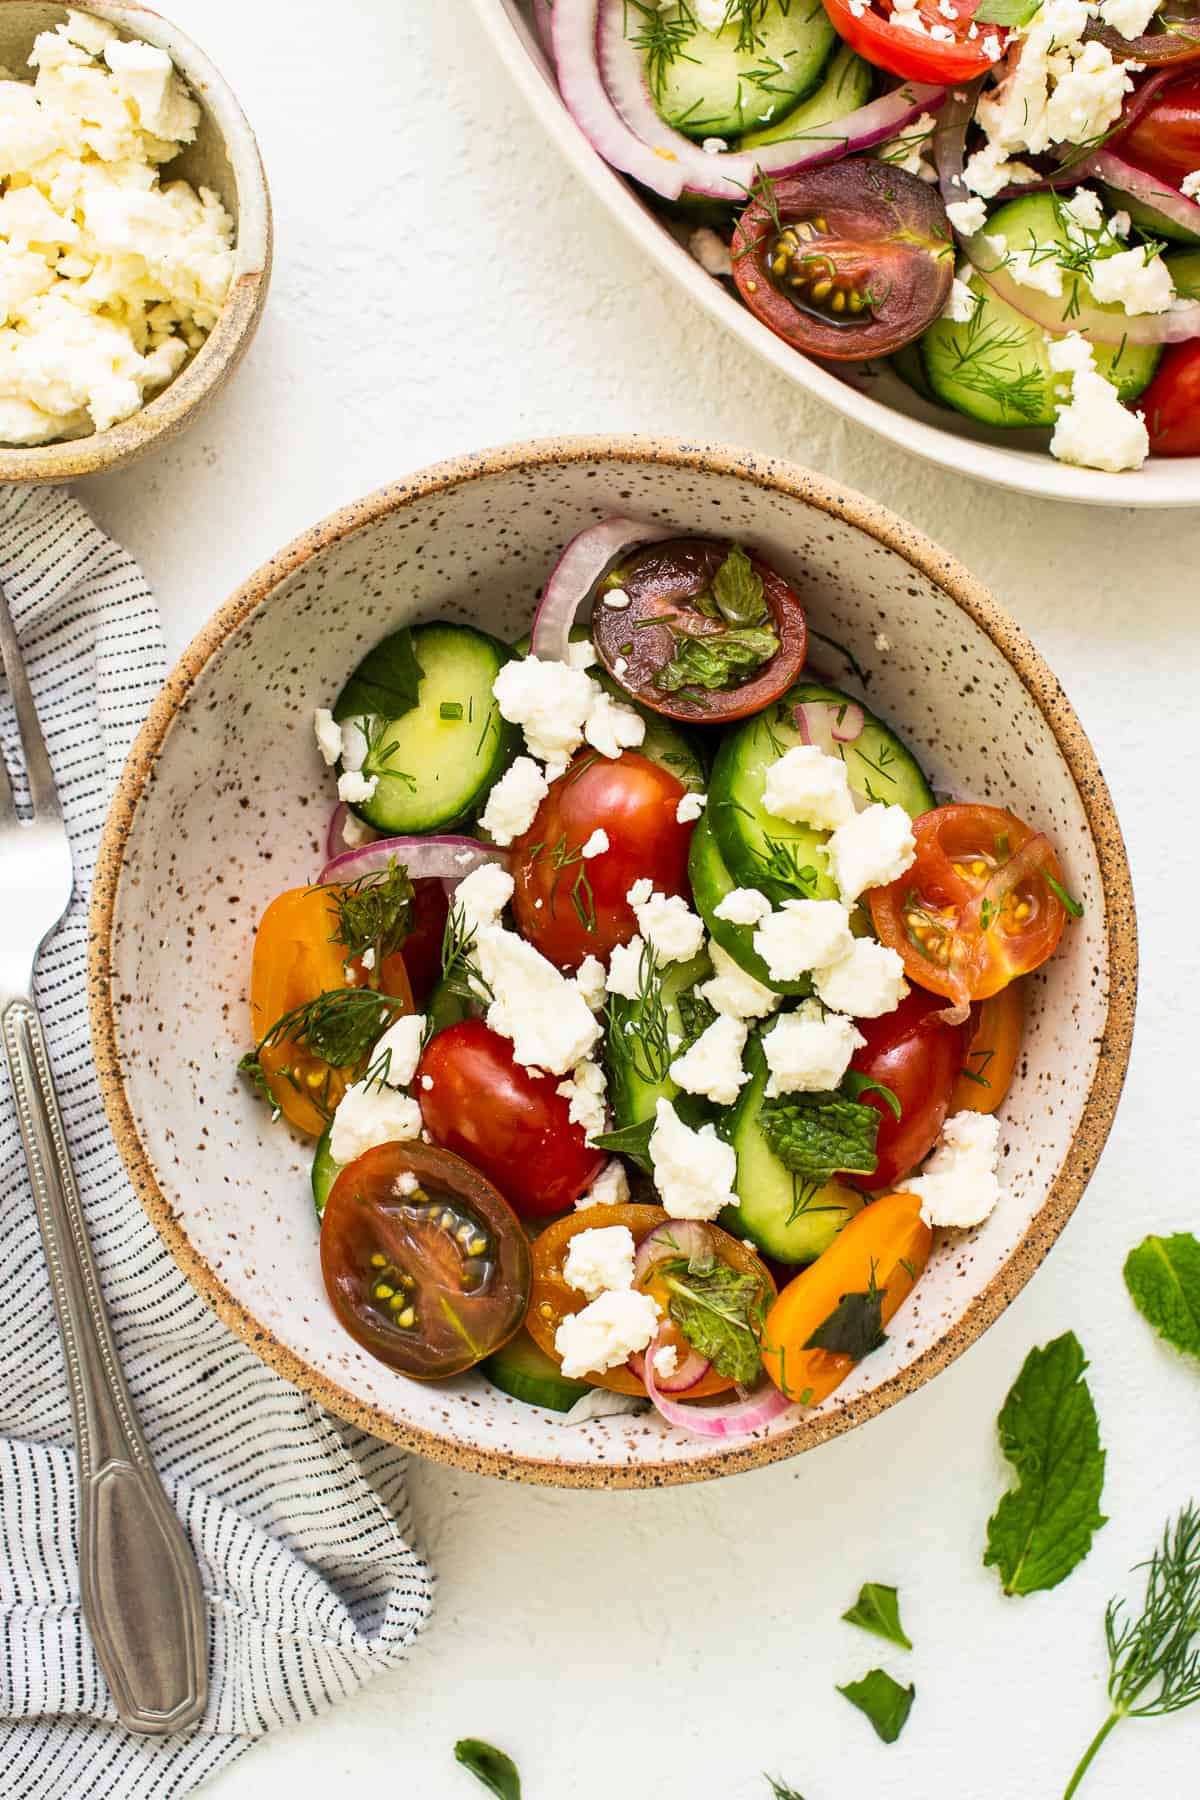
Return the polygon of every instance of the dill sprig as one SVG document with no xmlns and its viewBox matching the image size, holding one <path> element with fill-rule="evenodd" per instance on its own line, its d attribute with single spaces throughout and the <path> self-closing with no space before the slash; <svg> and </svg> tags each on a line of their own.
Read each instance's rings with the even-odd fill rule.
<svg viewBox="0 0 1200 1800">
<path fill-rule="evenodd" d="M 260 1095 L 271 1107 L 271 1115 L 273 1122 L 281 1116 L 282 1110 L 271 1088 L 257 1051 L 251 1051 L 242 1056 L 237 1065 L 239 1073 L 245 1075 Z"/>
<path fill-rule="evenodd" d="M 574 869 L 575 873 L 569 889 L 569 897 L 578 919 L 584 930 L 594 934 L 597 928 L 596 904 L 581 844 L 571 846 L 565 831 L 554 844 L 538 843 L 529 847 L 528 855 L 532 863 L 547 858 L 554 872 L 549 901 L 551 915 L 555 914 L 558 891 L 563 875 Z"/>
<path fill-rule="evenodd" d="M 374 950 L 374 965 L 368 973 L 370 986 L 378 986 L 381 965 L 385 958 L 401 947 L 411 929 L 413 886 L 405 867 L 392 856 L 383 875 L 369 874 L 350 884 L 330 886 L 327 890 L 337 912 L 337 927 L 330 940 L 345 946 L 347 962 L 368 950 Z"/>
<path fill-rule="evenodd" d="M 450 905 L 443 933 L 442 954 L 442 980 L 447 989 L 461 998 L 473 1003 L 488 1005 L 494 1000 L 494 994 L 482 974 L 477 957 L 476 930 L 468 924 L 464 910 L 460 905 Z"/>
<path fill-rule="evenodd" d="M 637 995 L 632 1001 L 618 995 L 610 997 L 607 1008 L 607 1045 L 610 1059 L 614 1064 L 625 1063 L 639 1079 L 651 1085 L 661 1082 L 665 1077 L 674 1053 L 671 1046 L 660 965 L 651 945 L 644 943 L 639 960 Z"/>
<path fill-rule="evenodd" d="M 1123 1719 L 1156 1717 L 1176 1712 L 1200 1700 L 1200 1510 L 1191 1502 L 1165 1527 L 1161 1541 L 1148 1562 L 1136 1566 L 1148 1570 L 1141 1614 L 1130 1618 L 1123 1598 L 1110 1600 L 1105 1615 L 1105 1632 L 1110 1668 L 1107 1690 L 1112 1710 L 1077 1766 L 1063 1797 L 1071 1800 L 1108 1735 Z"/>
<path fill-rule="evenodd" d="M 698 61 L 686 54 L 686 47 L 698 33 L 699 26 L 686 0 L 681 0 L 674 14 L 663 14 L 652 0 L 624 0 L 624 33 L 628 41 L 641 51 L 645 59 L 647 80 L 656 101 L 661 102 L 668 71 L 677 60 Z M 641 22 L 634 32 L 630 31 L 631 13 L 637 15 Z"/>
<path fill-rule="evenodd" d="M 1022 328 L 986 323 L 986 309 L 977 306 L 960 341 L 953 342 L 953 362 L 951 373 L 958 384 L 991 400 L 1002 412 L 1027 421 L 1036 421 L 1042 412 L 1045 395 L 1045 381 L 1038 366 L 1022 367 L 1019 360 L 1020 352 L 1026 347 L 1029 333 Z"/>
<path fill-rule="evenodd" d="M 278 1019 L 256 1047 L 256 1057 L 265 1049 L 293 1042 L 333 1069 L 353 1070 L 364 1062 L 379 1035 L 405 1007 L 405 1002 L 366 988 L 343 988 L 328 990 L 290 1010 Z"/>
</svg>

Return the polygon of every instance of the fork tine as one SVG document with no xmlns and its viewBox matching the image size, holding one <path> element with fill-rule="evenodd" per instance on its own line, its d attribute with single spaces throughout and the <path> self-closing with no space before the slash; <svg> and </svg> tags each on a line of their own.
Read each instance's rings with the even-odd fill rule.
<svg viewBox="0 0 1200 1800">
<path fill-rule="evenodd" d="M 5 594 L 0 586 L 0 652 L 14 704 L 18 728 L 23 750 L 34 819 L 41 820 L 62 819 L 61 810 L 55 781 Z M 5 795 L 0 790 L 0 813 Z M 6 773 L 3 786 L 9 786 Z M 7 797 L 11 806 L 11 789 Z"/>
</svg>

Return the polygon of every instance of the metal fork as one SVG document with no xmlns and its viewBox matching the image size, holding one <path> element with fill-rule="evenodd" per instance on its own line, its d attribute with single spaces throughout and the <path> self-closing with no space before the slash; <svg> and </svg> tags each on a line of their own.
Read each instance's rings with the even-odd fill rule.
<svg viewBox="0 0 1200 1800">
<path fill-rule="evenodd" d="M 71 854 L 55 783 L 6 599 L 0 589 L 0 653 L 15 709 L 28 780 L 32 818 L 19 820 L 3 756 L 0 767 L 0 1024 L 39 1221 L 65 1359 L 80 1474 L 81 1500 L 79 1559 L 83 1611 L 103 1673 L 123 1724 L 140 1734 L 163 1735 L 194 1725 L 205 1712 L 208 1689 L 206 1618 L 199 1571 L 178 1519 L 154 1469 L 117 1356 L 68 1149 L 42 1026 L 33 1000 L 33 972 L 40 949 L 64 919 L 74 890 Z"/>
</svg>

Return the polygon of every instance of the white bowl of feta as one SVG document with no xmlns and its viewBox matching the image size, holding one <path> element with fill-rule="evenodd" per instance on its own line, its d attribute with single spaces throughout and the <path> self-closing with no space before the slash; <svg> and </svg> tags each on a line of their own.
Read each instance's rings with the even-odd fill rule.
<svg viewBox="0 0 1200 1800">
<path fill-rule="evenodd" d="M 140 5 L 101 1 L 85 10 L 19 0 L 0 0 L 0 282 L 0 480 L 64 482 L 121 464 L 177 430 L 232 374 L 258 325 L 269 279 L 272 238 L 268 189 L 253 133 L 234 95 L 203 52 L 168 20 Z"/>
<path fill-rule="evenodd" d="M 478 20 L 523 96 L 570 165 L 619 224 L 675 285 L 779 373 L 851 420 L 934 465 L 1033 496 L 1094 505 L 1156 507 L 1200 505 L 1200 456 L 1152 456 L 1139 467 L 1112 473 L 1050 456 L 1048 431 L 992 427 L 926 399 L 884 363 L 825 365 L 791 348 L 746 308 L 733 289 L 724 245 L 712 231 L 696 230 L 696 219 L 675 221 L 656 213 L 631 183 L 604 160 L 567 111 L 534 23 L 530 0 L 473 0 Z M 1086 392 L 1071 423 L 1089 439 L 1083 453 L 1102 458 L 1117 449 L 1122 425 L 1113 408 L 1088 407 Z"/>
<path fill-rule="evenodd" d="M 739 450 L 638 437 L 555 440 L 466 455 L 386 488 L 316 526 L 249 578 L 183 655 L 133 749 L 106 826 L 93 903 L 92 1017 L 97 1064 L 116 1138 L 138 1192 L 167 1244 L 206 1300 L 267 1362 L 339 1416 L 432 1458 L 509 1478 L 574 1486 L 639 1486 L 712 1477 L 794 1454 L 860 1423 L 922 1385 L 968 1346 L 1011 1301 L 1054 1242 L 1087 1185 L 1116 1108 L 1130 1046 L 1136 981 L 1136 928 L 1129 872 L 1113 807 L 1085 733 L 1053 675 L 1022 631 L 963 567 L 885 509 L 815 474 Z M 812 629 L 846 646 L 868 676 L 867 700 L 902 731 L 935 789 L 1005 806 L 1050 835 L 1083 913 L 1052 960 L 1029 979 L 1023 1058 L 1000 1117 L 1005 1197 L 977 1229 L 942 1232 L 899 1330 L 822 1405 L 784 1415 L 747 1440 L 700 1440 L 648 1413 L 572 1423 L 492 1388 L 479 1372 L 436 1384 L 409 1380 L 360 1350 L 334 1317 L 322 1286 L 309 1181 L 311 1142 L 273 1122 L 236 1072 L 248 1035 L 247 977 L 256 920 L 280 887 L 311 883 L 324 858 L 328 774 L 312 735 L 312 717 L 381 634 L 428 619 L 461 620 L 513 641 L 526 630 L 534 598 L 563 545 L 584 527 L 617 511 L 674 532 L 720 535 L 733 529 L 801 593 Z"/>
</svg>

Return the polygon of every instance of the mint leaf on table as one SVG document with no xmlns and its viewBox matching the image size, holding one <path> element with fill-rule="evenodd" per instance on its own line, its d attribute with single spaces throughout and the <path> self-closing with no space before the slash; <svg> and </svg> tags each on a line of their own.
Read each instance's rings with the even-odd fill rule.
<svg viewBox="0 0 1200 1800">
<path fill-rule="evenodd" d="M 1047 1345 L 1030 1351 L 996 1421 L 1002 1452 L 1017 1472 L 1018 1484 L 1005 1493 L 988 1523 L 984 1565 L 997 1567 L 1006 1595 L 1021 1595 L 1058 1586 L 1088 1554 L 1094 1534 L 1107 1522 L 1099 1507 L 1106 1465 L 1094 1404 L 1083 1375 L 1088 1363 L 1075 1333 L 1069 1331 Z"/>
<path fill-rule="evenodd" d="M 882 1669 L 874 1668 L 859 1681 L 850 1683 L 837 1689 L 850 1703 L 863 1712 L 882 1741 L 889 1744 L 897 1740 L 907 1721 L 915 1696 L 915 1684 L 904 1688 Z"/>
<path fill-rule="evenodd" d="M 417 705 L 423 671 L 413 647 L 411 630 L 404 628 L 391 634 L 374 647 L 359 664 L 333 707 L 335 721 L 372 716 L 387 719 L 397 719 Z"/>
<path fill-rule="evenodd" d="M 521 1783 L 515 1764 L 507 1754 L 479 1739 L 465 1737 L 454 1745 L 455 1759 L 477 1777 L 480 1783 L 501 1800 L 521 1800 Z"/>
<path fill-rule="evenodd" d="M 1134 1303 L 1151 1326 L 1172 1346 L 1190 1355 L 1200 1357 L 1200 1244 L 1192 1233 L 1181 1233 L 1168 1237 L 1151 1234 L 1128 1254 L 1124 1267 L 1125 1282 Z"/>
<path fill-rule="evenodd" d="M 837 1172 L 872 1174 L 877 1164 L 876 1141 L 882 1117 L 878 1109 L 831 1091 L 788 1095 L 763 1101 L 758 1122 L 772 1152 L 790 1171 L 822 1186 Z"/>
<path fill-rule="evenodd" d="M 863 1584 L 856 1603 L 841 1616 L 843 1620 L 901 1647 L 911 1650 L 913 1645 L 901 1626 L 897 1589 L 893 1586 L 869 1582 Z"/>
<path fill-rule="evenodd" d="M 716 1259 L 707 1271 L 692 1271 L 684 1260 L 663 1266 L 658 1273 L 670 1293 L 669 1314 L 691 1346 L 709 1361 L 718 1374 L 742 1386 L 751 1386 L 761 1371 L 760 1329 L 765 1296 L 761 1280 Z"/>
</svg>

